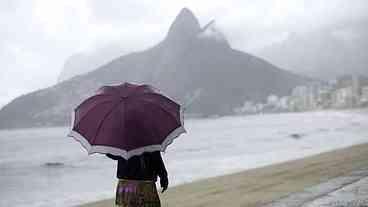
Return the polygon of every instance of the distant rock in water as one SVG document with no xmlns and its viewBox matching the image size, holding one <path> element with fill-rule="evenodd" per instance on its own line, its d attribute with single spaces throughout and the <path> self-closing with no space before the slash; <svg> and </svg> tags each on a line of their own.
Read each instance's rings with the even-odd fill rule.
<svg viewBox="0 0 368 207">
<path fill-rule="evenodd" d="M 118 84 L 124 82 L 145 83 L 153 85 L 168 95 L 187 107 L 185 112 L 197 116 L 227 115 L 233 113 L 235 107 L 242 106 L 245 100 L 264 101 L 268 95 L 273 94 L 281 96 L 290 94 L 291 89 L 296 86 L 308 82 L 305 78 L 283 70 L 261 59 L 241 51 L 232 49 L 225 36 L 211 23 L 202 28 L 197 19 L 190 10 L 185 8 L 181 10 L 169 30 L 167 35 L 163 40 L 153 47 L 141 52 L 132 53 L 119 57 L 88 73 L 64 81 L 51 87 L 21 96 L 17 98 L 3 108 L 0 112 L 0 128 L 28 127 L 35 126 L 66 125 L 70 124 L 71 112 L 82 100 L 93 94 L 101 85 Z"/>
<path fill-rule="evenodd" d="M 290 135 L 290 137 L 297 140 L 300 139 L 305 136 L 304 134 L 294 133 Z"/>
<path fill-rule="evenodd" d="M 64 166 L 64 163 L 58 162 L 47 162 L 43 165 L 46 167 L 60 167 Z"/>
</svg>

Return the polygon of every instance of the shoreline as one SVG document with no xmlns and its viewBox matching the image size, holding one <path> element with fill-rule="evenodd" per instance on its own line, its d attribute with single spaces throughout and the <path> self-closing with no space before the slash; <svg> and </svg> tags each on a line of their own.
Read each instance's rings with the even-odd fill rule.
<svg viewBox="0 0 368 207">
<path fill-rule="evenodd" d="M 318 109 L 307 111 L 309 110 L 303 111 L 291 111 L 269 112 L 264 113 L 244 114 L 228 114 L 224 115 L 202 116 L 198 116 L 184 115 L 186 121 L 187 120 L 208 120 L 221 118 L 236 117 L 244 117 L 259 116 L 268 115 L 297 114 L 308 113 L 329 112 L 345 112 L 364 113 L 368 113 L 368 107 L 359 107 L 357 108 L 349 108 L 337 109 L 333 108 L 325 109 Z M 70 128 L 70 123 L 65 123 L 67 124 L 62 124 L 40 125 L 36 125 L 38 126 L 30 125 L 20 127 L 0 128 L 0 132 L 8 132 L 20 130 L 34 130 L 46 128 Z"/>
<path fill-rule="evenodd" d="M 164 194 L 159 193 L 163 207 L 170 206 L 182 207 L 197 206 L 208 207 L 219 206 L 260 206 L 279 199 L 286 196 L 291 193 L 297 192 L 339 176 L 343 176 L 348 174 L 352 171 L 364 168 L 368 168 L 368 143 L 366 143 L 327 152 L 303 158 L 253 169 L 246 170 L 241 172 L 214 177 L 170 187 Z M 80 207 L 108 207 L 113 206 L 114 199 L 109 199 L 80 205 Z"/>
</svg>

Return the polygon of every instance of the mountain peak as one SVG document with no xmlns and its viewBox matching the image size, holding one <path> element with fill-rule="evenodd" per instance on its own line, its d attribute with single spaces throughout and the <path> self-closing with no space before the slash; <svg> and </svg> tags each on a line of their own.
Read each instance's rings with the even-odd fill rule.
<svg viewBox="0 0 368 207">
<path fill-rule="evenodd" d="M 183 7 L 177 16 L 189 16 L 195 18 L 195 16 L 191 10 L 185 7 L 184 8 Z"/>
<path fill-rule="evenodd" d="M 200 25 L 198 20 L 192 12 L 192 11 L 187 8 L 183 8 L 176 17 L 170 28 L 167 36 L 168 36 L 169 39 L 175 38 L 174 39 L 180 38 L 178 39 L 185 39 L 189 37 L 192 37 L 198 34 L 201 30 Z"/>
</svg>

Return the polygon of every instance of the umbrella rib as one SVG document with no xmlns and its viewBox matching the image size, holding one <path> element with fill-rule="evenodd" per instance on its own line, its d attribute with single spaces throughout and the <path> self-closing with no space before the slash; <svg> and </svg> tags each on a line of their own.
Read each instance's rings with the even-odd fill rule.
<svg viewBox="0 0 368 207">
<path fill-rule="evenodd" d="M 149 103 L 157 107 L 158 108 L 159 108 L 166 113 L 172 116 L 174 115 L 172 113 L 168 111 L 164 108 L 154 102 L 149 101 L 144 99 L 137 99 L 144 102 Z M 174 119 L 177 121 L 175 117 Z M 180 119 L 179 122 L 180 124 Z"/>
<path fill-rule="evenodd" d="M 101 89 L 105 88 L 104 87 L 112 89 L 118 93 L 115 94 L 109 94 L 115 96 L 120 94 L 118 89 L 116 87 L 112 86 L 104 86 L 99 89 Z"/>
<path fill-rule="evenodd" d="M 174 103 L 175 104 L 179 104 L 173 100 L 175 99 L 173 99 L 167 95 L 162 93 L 158 93 L 154 91 L 155 92 L 151 92 L 143 93 L 145 95 L 160 96 L 158 97 L 163 98 L 170 102 Z"/>
<path fill-rule="evenodd" d="M 161 98 L 166 99 L 166 100 L 175 104 L 179 104 L 177 103 L 165 95 L 160 94 L 158 93 L 152 92 L 148 92 L 146 93 L 141 94 L 144 95 L 150 95 L 157 96 Z"/>
<path fill-rule="evenodd" d="M 160 109 L 171 116 L 169 117 L 180 123 L 181 125 L 180 119 L 179 121 L 174 117 L 176 116 L 170 113 L 170 112 L 156 104 L 157 103 L 152 102 L 142 99 L 140 99 L 141 101 L 152 104 L 154 106 L 157 108 L 158 108 Z"/>
<path fill-rule="evenodd" d="M 125 115 L 124 117 L 125 109 L 125 102 L 123 102 L 123 110 L 121 116 L 119 116 L 119 120 L 120 120 L 119 126 L 123 125 L 122 124 L 123 121 L 124 126 L 120 127 L 121 128 L 119 129 L 124 131 L 119 133 L 124 135 L 121 136 L 126 137 L 124 136 L 125 134 Z M 119 109 L 121 110 L 120 107 Z"/>
<path fill-rule="evenodd" d="M 121 103 L 122 101 L 122 100 L 120 101 L 111 108 L 109 112 L 104 115 L 103 119 L 101 119 L 101 121 L 97 129 L 96 135 L 95 136 L 91 142 L 92 143 L 95 141 L 99 134 L 100 130 L 100 129 L 102 126 L 105 119 L 111 114 L 114 109 L 115 111 L 115 107 Z"/>
<path fill-rule="evenodd" d="M 146 95 L 158 96 L 160 98 L 165 99 L 165 100 L 174 104 L 177 104 L 178 106 L 178 103 L 174 101 L 170 98 L 165 95 L 153 92 L 143 92 L 145 93 L 131 95 L 130 97 L 127 97 L 131 99 L 138 98 L 139 98 Z"/>
<path fill-rule="evenodd" d="M 77 122 L 79 123 L 74 124 L 77 126 L 80 122 L 84 120 L 84 119 L 88 114 L 90 111 L 94 109 L 98 106 L 102 104 L 107 103 L 115 100 L 106 100 L 108 101 L 104 101 L 97 104 L 87 111 L 83 117 L 81 117 L 79 121 Z"/>
<path fill-rule="evenodd" d="M 179 119 L 179 121 L 175 118 L 175 114 L 173 117 L 173 113 L 172 115 L 170 112 L 156 104 L 157 103 L 152 102 L 142 99 L 141 100 L 147 103 L 150 103 L 157 108 L 158 108 L 167 114 L 171 115 L 169 117 L 180 124 L 178 125 L 181 126 L 181 122 Z M 171 129 L 173 130 L 169 132 L 169 134 L 176 129 L 175 127 L 174 129 Z M 180 118 L 180 113 L 179 116 Z M 166 136 L 167 138 L 167 135 Z"/>
<path fill-rule="evenodd" d="M 88 98 L 79 104 L 76 108 L 80 108 L 78 107 L 84 104 L 84 103 L 98 96 L 111 96 L 111 94 L 98 94 L 96 95 L 95 95 L 91 97 Z"/>
</svg>

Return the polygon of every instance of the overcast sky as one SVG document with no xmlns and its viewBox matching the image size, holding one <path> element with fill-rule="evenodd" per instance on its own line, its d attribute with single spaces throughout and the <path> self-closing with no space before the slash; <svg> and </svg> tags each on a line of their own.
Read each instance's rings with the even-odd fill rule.
<svg viewBox="0 0 368 207">
<path fill-rule="evenodd" d="M 192 10 L 202 25 L 215 18 L 217 27 L 225 34 L 233 47 L 245 51 L 251 52 L 275 41 L 279 41 L 286 37 L 289 32 L 299 32 L 308 31 L 326 25 L 341 21 L 366 17 L 368 9 L 368 1 L 364 0 L 242 0 L 235 1 L 193 0 L 151 0 L 39 0 L 0 0 L 0 107 L 19 95 L 55 84 L 65 59 L 74 53 L 82 51 L 89 51 L 112 42 L 122 45 L 126 51 L 137 51 L 150 46 L 163 39 L 171 23 L 181 8 L 186 7 Z"/>
</svg>

